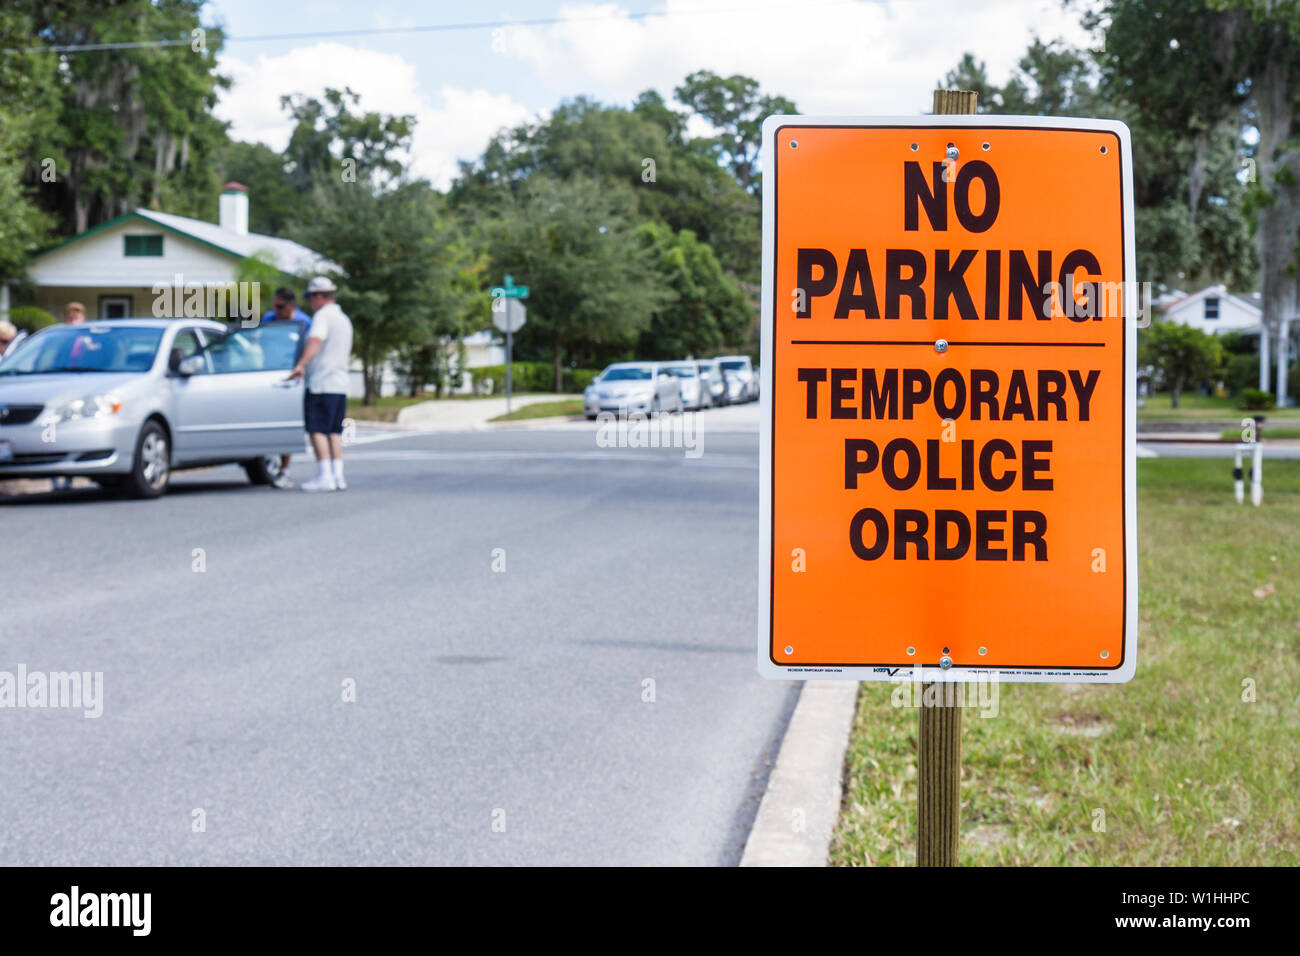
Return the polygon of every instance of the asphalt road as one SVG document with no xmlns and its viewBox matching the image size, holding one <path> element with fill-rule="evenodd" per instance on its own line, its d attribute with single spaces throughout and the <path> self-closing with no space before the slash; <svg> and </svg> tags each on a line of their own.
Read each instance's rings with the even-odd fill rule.
<svg viewBox="0 0 1300 956">
<path fill-rule="evenodd" d="M 797 693 L 794 684 L 765 682 L 754 673 L 757 434 L 711 432 L 698 460 L 679 449 L 597 448 L 594 425 L 581 427 L 412 436 L 368 433 L 349 452 L 347 493 L 316 496 L 251 487 L 235 467 L 178 475 L 172 493 L 151 503 L 105 498 L 96 491 L 6 499 L 0 508 L 5 573 L 0 618 L 0 670 L 103 672 L 103 714 L 96 719 L 68 709 L 0 709 L 0 864 L 729 864 L 737 861 Z M 505 571 L 493 571 L 494 549 L 504 549 Z M 304 458 L 293 472 L 300 481 L 313 473 Z M 355 682 L 355 702 L 343 700 L 347 681 Z"/>
</svg>

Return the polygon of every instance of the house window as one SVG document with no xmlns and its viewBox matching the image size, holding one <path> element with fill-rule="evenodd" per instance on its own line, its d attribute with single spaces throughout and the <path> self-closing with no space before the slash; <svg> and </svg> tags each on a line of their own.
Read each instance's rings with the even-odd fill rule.
<svg viewBox="0 0 1300 956">
<path fill-rule="evenodd" d="M 1220 308 L 1220 301 L 1218 297 L 1207 297 L 1204 301 L 1204 319 L 1208 321 L 1218 319 L 1220 315 L 1219 306 Z"/>
<path fill-rule="evenodd" d="M 128 235 L 124 237 L 124 254 L 128 257 L 161 257 L 163 253 L 163 237 L 160 233 L 153 235 Z"/>
<path fill-rule="evenodd" d="M 133 300 L 131 296 L 100 296 L 99 301 L 98 318 L 103 319 L 115 319 L 131 317 L 133 310 Z"/>
</svg>

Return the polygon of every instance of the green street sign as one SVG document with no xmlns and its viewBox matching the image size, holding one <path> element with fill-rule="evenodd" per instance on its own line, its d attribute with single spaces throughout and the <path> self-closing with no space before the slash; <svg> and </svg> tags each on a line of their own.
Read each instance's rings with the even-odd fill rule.
<svg viewBox="0 0 1300 956">
<path fill-rule="evenodd" d="M 529 287 L 525 286 L 515 286 L 512 275 L 506 275 L 504 279 L 504 285 L 491 287 L 490 292 L 491 296 L 495 298 L 511 298 L 524 299 L 529 297 Z"/>
</svg>

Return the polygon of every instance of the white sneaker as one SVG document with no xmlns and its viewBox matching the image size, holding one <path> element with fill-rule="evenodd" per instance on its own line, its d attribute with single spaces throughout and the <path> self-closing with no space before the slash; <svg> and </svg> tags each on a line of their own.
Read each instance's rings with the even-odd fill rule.
<svg viewBox="0 0 1300 956">
<path fill-rule="evenodd" d="M 319 477 L 303 483 L 301 487 L 304 492 L 331 492 L 339 489 L 333 478 L 323 478 Z"/>
<path fill-rule="evenodd" d="M 343 491 L 347 490 L 347 485 L 346 481 L 342 479 L 336 478 L 335 481 L 335 490 L 339 491 Z"/>
</svg>

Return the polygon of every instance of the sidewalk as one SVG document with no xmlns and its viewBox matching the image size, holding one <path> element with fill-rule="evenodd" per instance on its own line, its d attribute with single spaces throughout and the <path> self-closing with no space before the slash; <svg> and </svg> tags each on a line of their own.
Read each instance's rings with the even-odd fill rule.
<svg viewBox="0 0 1300 956">
<path fill-rule="evenodd" d="M 442 431 L 476 430 L 488 427 L 489 420 L 506 413 L 506 400 L 504 396 L 474 399 L 454 399 L 432 400 L 404 407 L 397 415 L 396 424 L 405 428 Z M 582 395 L 548 394 L 515 395 L 511 399 L 511 409 L 516 410 L 529 404 L 570 399 L 580 399 Z"/>
</svg>

